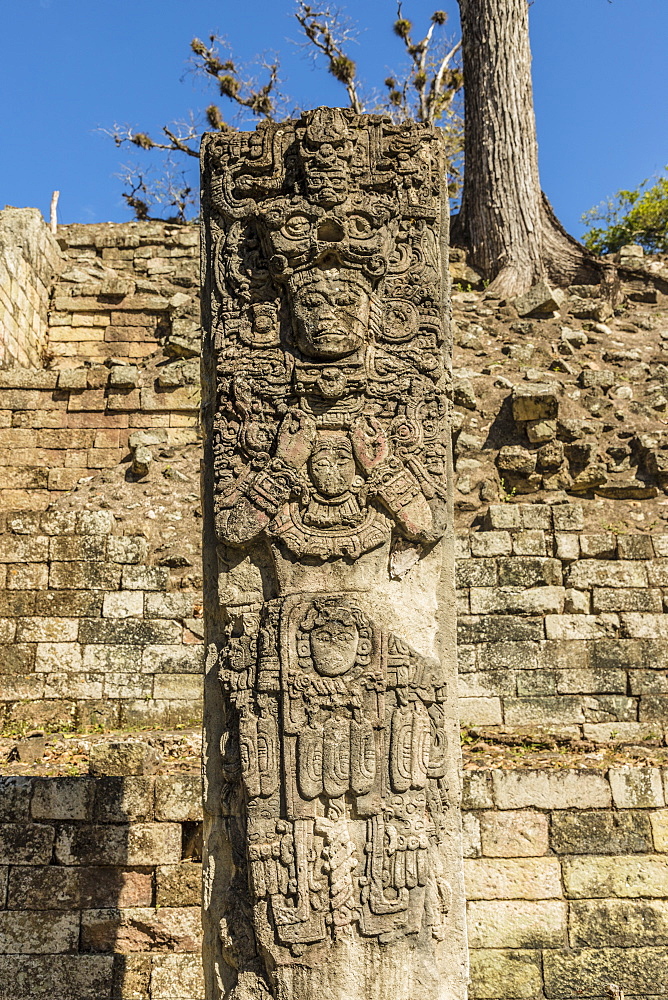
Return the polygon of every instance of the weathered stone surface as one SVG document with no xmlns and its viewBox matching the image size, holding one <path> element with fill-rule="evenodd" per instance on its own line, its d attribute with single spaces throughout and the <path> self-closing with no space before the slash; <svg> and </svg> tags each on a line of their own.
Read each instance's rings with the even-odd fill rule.
<svg viewBox="0 0 668 1000">
<path fill-rule="evenodd" d="M 668 897 L 668 859 L 652 856 L 636 855 L 632 857 L 587 857 L 565 858 L 563 862 L 563 876 L 567 895 L 574 898 L 611 897 Z"/>
<path fill-rule="evenodd" d="M 207 300 L 204 305 L 205 397 L 221 403 L 206 408 L 212 459 L 205 481 L 207 545 L 205 614 L 220 645 L 210 647 L 206 690 L 207 820 L 212 856 L 205 906 L 205 963 L 211 1000 L 264 992 L 267 977 L 280 995 L 340 1000 L 464 999 L 464 931 L 456 756 L 448 748 L 455 737 L 454 591 L 450 570 L 442 571 L 442 540 L 449 525 L 447 386 L 459 407 L 479 407 L 472 386 L 463 374 L 452 382 L 444 364 L 448 333 L 442 313 L 442 145 L 435 130 L 320 108 L 295 122 L 270 123 L 243 139 L 211 134 L 203 144 Z M 199 678 L 160 671 L 154 677 L 154 697 L 197 697 Z M 250 877 L 227 878 L 229 857 L 247 857 Z M 142 405 L 157 409 L 158 392 L 142 390 Z"/>
<path fill-rule="evenodd" d="M 562 901 L 487 900 L 469 902 L 467 909 L 467 923 L 470 947 L 474 949 L 496 948 L 530 949 L 559 948 L 564 944 L 567 926 L 567 905 Z"/>
<path fill-rule="evenodd" d="M 92 806 L 94 789 L 92 780 L 82 777 L 68 777 L 56 778 L 52 777 L 47 779 L 35 778 L 31 810 L 32 818 L 38 820 L 78 820 L 85 821 L 92 819 Z"/>
<path fill-rule="evenodd" d="M 610 982 L 618 984 L 629 996 L 663 997 L 668 989 L 668 949 L 664 948 L 622 948 L 586 949 L 571 952 L 547 951 L 544 956 L 545 995 L 552 1000 L 570 1000 L 574 996 L 601 997 Z"/>
<path fill-rule="evenodd" d="M 64 824 L 59 828 L 55 846 L 55 856 L 59 863 L 65 865 L 125 865 L 136 866 L 175 863 L 181 860 L 181 828 L 179 824 L 169 823 L 138 823 L 133 825 L 82 825 Z"/>
<path fill-rule="evenodd" d="M 200 906 L 202 894 L 202 871 L 201 864 L 189 861 L 176 865 L 160 865 L 156 871 L 156 906 L 183 907 Z"/>
<path fill-rule="evenodd" d="M 0 912 L 0 954 L 54 954 L 73 951 L 78 942 L 79 932 L 79 919 L 77 913 L 64 913 L 48 909 L 36 913 L 8 912 Z"/>
<path fill-rule="evenodd" d="M 649 853 L 653 850 L 652 831 L 649 815 L 645 812 L 592 810 L 553 812 L 551 820 L 551 830 L 550 845 L 557 854 L 585 854 L 616 855 L 636 853 Z"/>
<path fill-rule="evenodd" d="M 161 755 L 153 747 L 142 741 L 134 739 L 124 739 L 96 743 L 91 748 L 89 759 L 89 770 L 92 775 L 99 776 L 106 775 L 113 776 L 153 774 L 161 762 Z"/>
<path fill-rule="evenodd" d="M 636 768 L 629 766 L 610 768 L 608 775 L 615 807 L 619 809 L 659 808 L 664 806 L 664 792 L 661 771 L 657 768 Z"/>
<path fill-rule="evenodd" d="M 471 952 L 471 978 L 470 995 L 473 1000 L 498 1000 L 499 996 L 507 1000 L 529 1000 L 539 996 L 542 986 L 542 978 L 539 952 L 526 950 L 515 953 L 505 950 L 482 949 Z"/>
<path fill-rule="evenodd" d="M 28 819 L 33 782 L 31 778 L 23 776 L 6 776 L 0 776 L 0 823 L 19 823 Z"/>
<path fill-rule="evenodd" d="M 169 952 L 198 952 L 201 946 L 201 915 L 198 907 L 165 906 L 156 908 L 145 907 L 141 908 L 130 907 L 122 909 L 92 909 L 83 911 L 81 925 L 82 950 L 101 953 L 113 951 L 121 953 L 162 951 Z"/>
<path fill-rule="evenodd" d="M 112 971 L 112 957 L 100 955 L 17 955 L 0 957 L 0 1000 L 14 1000 L 18 997 L 28 997 L 32 1000 L 80 1000 L 98 1000 L 108 994 Z"/>
<path fill-rule="evenodd" d="M 569 941 L 572 948 L 620 947 L 625 948 L 647 945 L 662 946 L 668 945 L 668 903 L 664 900 L 652 900 L 634 901 L 623 899 L 603 899 L 599 900 L 574 900 L 570 905 Z"/>
<path fill-rule="evenodd" d="M 48 863 L 51 857 L 54 837 L 54 827 L 40 824 L 2 823 L 0 827 L 0 864 L 44 865 Z"/>
<path fill-rule="evenodd" d="M 7 901 L 9 910 L 75 910 L 102 907 L 136 907 L 152 905 L 153 877 L 149 871 L 124 870 L 120 868 L 86 867 L 69 867 L 49 865 L 41 868 L 36 867 L 12 866 L 9 882 Z"/>
<path fill-rule="evenodd" d="M 544 855 L 548 852 L 548 820 L 545 814 L 527 811 L 509 811 L 505 812 L 485 812 L 480 817 L 482 850 L 486 857 L 528 857 Z"/>
<path fill-rule="evenodd" d="M 609 784 L 603 776 L 594 772 L 556 772 L 532 770 L 509 772 L 495 770 L 492 775 L 495 801 L 499 809 L 516 809 L 533 808 L 554 810 L 578 808 L 609 808 L 611 804 L 611 794 Z"/>
<path fill-rule="evenodd" d="M 97 776 L 95 784 L 94 820 L 99 823 L 122 823 L 151 820 L 154 814 L 154 778 L 146 776 L 133 775 L 129 776 Z"/>
<path fill-rule="evenodd" d="M 151 985 L 151 1000 L 172 1000 L 181 994 L 189 1000 L 204 1000 L 205 995 L 202 962 L 199 956 L 183 955 L 175 954 L 173 955 L 156 955 L 152 962 Z"/>
<path fill-rule="evenodd" d="M 556 858 L 540 858 L 494 859 L 483 858 L 466 860 L 464 864 L 466 892 L 468 900 L 548 899 L 561 897 L 561 865 Z"/>
<path fill-rule="evenodd" d="M 170 775 L 155 778 L 155 819 L 160 820 L 184 822 L 202 820 L 202 781 L 198 775 Z"/>
</svg>

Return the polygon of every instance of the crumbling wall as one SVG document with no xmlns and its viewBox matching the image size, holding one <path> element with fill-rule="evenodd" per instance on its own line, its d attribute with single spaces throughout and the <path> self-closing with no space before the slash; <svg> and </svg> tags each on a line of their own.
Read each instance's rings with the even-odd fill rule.
<svg viewBox="0 0 668 1000">
<path fill-rule="evenodd" d="M 29 368 L 42 368 L 48 335 L 48 306 L 54 278 L 63 263 L 58 244 L 37 209 L 5 207 L 0 213 L 0 368 L 20 367 Z"/>
<path fill-rule="evenodd" d="M 619 766 L 606 770 L 486 770 L 464 772 L 465 872 L 471 966 L 470 1000 L 602 997 L 611 981 L 620 984 L 629 996 L 648 999 L 668 993 L 667 909 L 668 849 L 667 769 Z M 204 995 L 200 955 L 200 871 L 196 830 L 201 817 L 200 779 L 190 773 L 119 777 L 0 777 L 0 984 L 1 1000 L 202 1000 Z"/>
</svg>

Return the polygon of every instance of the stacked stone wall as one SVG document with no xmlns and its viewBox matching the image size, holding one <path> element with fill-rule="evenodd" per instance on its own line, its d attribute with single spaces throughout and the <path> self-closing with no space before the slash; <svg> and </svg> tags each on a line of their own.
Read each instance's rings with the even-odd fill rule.
<svg viewBox="0 0 668 1000">
<path fill-rule="evenodd" d="M 200 592 L 182 588 L 189 583 L 168 567 L 153 565 L 149 544 L 143 535 L 122 534 L 111 511 L 24 512 L 0 516 L 0 728 L 15 732 L 45 725 L 51 730 L 136 728 L 197 724 L 201 718 L 202 625 Z"/>
<path fill-rule="evenodd" d="M 62 259 L 58 244 L 36 209 L 21 209 L 8 207 L 0 212 L 0 369 L 16 366 L 31 368 L 40 368 L 44 361 L 48 337 L 48 310 L 54 277 L 62 266 Z"/>
<path fill-rule="evenodd" d="M 465 864 L 471 968 L 470 1000 L 585 1000 L 604 997 L 609 982 L 620 984 L 628 997 L 659 998 L 668 993 L 668 773 L 667 769 L 616 767 L 606 771 L 465 771 L 464 790 Z M 5 1000 L 197 1000 L 204 997 L 200 967 L 200 871 L 197 834 L 201 813 L 199 777 L 175 774 L 158 776 L 49 778 L 12 777 L 0 779 L 0 995 Z"/>
<path fill-rule="evenodd" d="M 507 503 L 489 506 L 480 530 L 460 535 L 457 567 L 460 692 L 463 724 L 530 731 L 546 727 L 576 738 L 605 741 L 620 738 L 628 741 L 662 737 L 668 710 L 666 667 L 668 648 L 668 616 L 663 612 L 668 595 L 668 535 L 585 531 L 581 504 L 539 505 Z"/>
<path fill-rule="evenodd" d="M 547 730 L 575 739 L 628 742 L 663 739 L 668 713 L 668 616 L 663 610 L 668 594 L 668 536 L 584 532 L 580 505 L 503 504 L 490 506 L 480 529 L 459 536 L 457 568 L 459 613 L 459 692 L 462 724 L 468 727 L 531 733 Z M 180 571 L 157 565 L 146 537 L 116 534 L 123 529 L 110 512 L 23 511 L 0 517 L 0 697 L 6 726 L 147 726 L 199 721 L 201 701 L 201 592 Z"/>
</svg>

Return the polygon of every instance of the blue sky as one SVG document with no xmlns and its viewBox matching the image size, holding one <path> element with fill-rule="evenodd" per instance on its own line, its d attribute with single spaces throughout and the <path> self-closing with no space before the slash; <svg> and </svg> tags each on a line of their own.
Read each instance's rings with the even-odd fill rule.
<svg viewBox="0 0 668 1000">
<path fill-rule="evenodd" d="M 132 217 L 120 197 L 121 183 L 114 175 L 138 153 L 119 149 L 96 129 L 118 121 L 157 134 L 162 123 L 185 117 L 214 98 L 187 70 L 189 39 L 216 31 L 227 37 L 239 61 L 250 61 L 256 53 L 271 50 L 283 52 L 283 87 L 298 105 L 344 104 L 340 85 L 313 66 L 288 39 L 298 37 L 291 0 L 43 0 L 0 0 L 0 205 L 37 206 L 46 216 L 52 190 L 60 189 L 60 222 L 123 221 Z M 580 214 L 621 187 L 633 187 L 668 164 L 668 91 L 665 68 L 668 44 L 668 0 L 534 0 L 531 9 L 531 32 L 542 185 L 564 225 L 577 236 L 581 236 Z M 402 66 L 401 46 L 390 30 L 396 8 L 394 0 L 339 0 L 337 5 L 360 25 L 359 43 L 349 50 L 369 86 Z M 455 1 L 404 0 L 404 13 L 422 27 L 435 5 L 450 12 L 452 31 L 458 26 Z"/>
</svg>

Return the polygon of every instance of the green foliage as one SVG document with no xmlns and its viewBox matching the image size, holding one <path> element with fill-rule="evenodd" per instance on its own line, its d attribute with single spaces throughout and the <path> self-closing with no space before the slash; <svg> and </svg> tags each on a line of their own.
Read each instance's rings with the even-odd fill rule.
<svg viewBox="0 0 668 1000">
<path fill-rule="evenodd" d="M 588 248 L 598 254 L 612 253 L 629 244 L 639 244 L 649 253 L 668 253 L 668 176 L 661 176 L 649 187 L 650 179 L 646 179 L 634 190 L 620 190 L 614 197 L 591 209 L 581 217 L 588 229 L 583 239 Z M 594 224 L 603 223 L 602 227 Z"/>
</svg>

